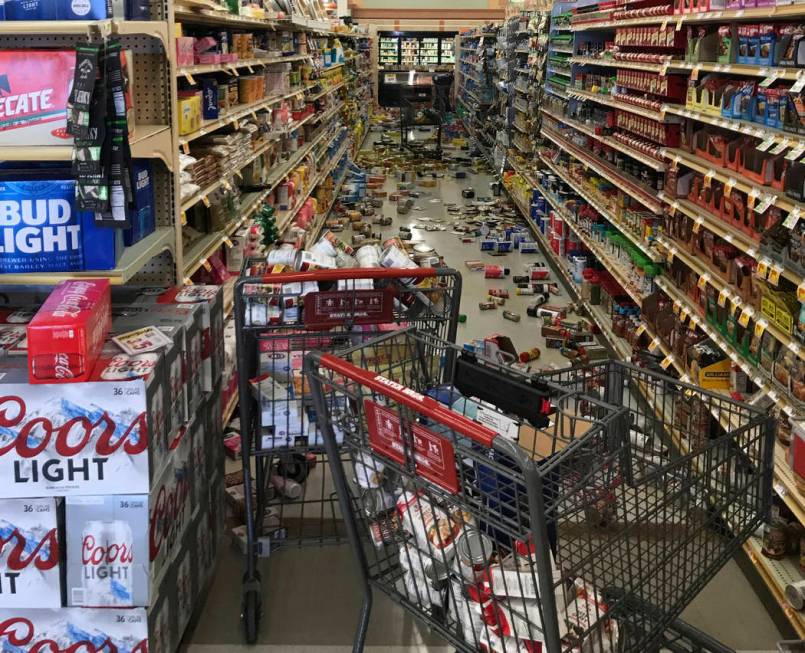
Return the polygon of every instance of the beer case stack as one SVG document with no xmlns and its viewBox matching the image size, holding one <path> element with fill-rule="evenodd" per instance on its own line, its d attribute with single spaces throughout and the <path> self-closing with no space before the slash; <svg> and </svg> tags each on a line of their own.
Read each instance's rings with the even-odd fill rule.
<svg viewBox="0 0 805 653">
<path fill-rule="evenodd" d="M 0 319 L 0 622 L 18 633 L 23 651 L 36 643 L 89 641 L 107 637 L 120 650 L 166 653 L 176 649 L 215 566 L 219 534 L 223 533 L 224 498 L 221 398 L 222 349 L 213 344 L 223 342 L 223 302 L 220 288 L 213 286 L 141 290 L 129 288 L 112 290 L 105 279 L 60 283 L 42 307 L 47 294 L 29 290 L 8 295 L 9 306 Z M 132 356 L 124 352 L 110 337 L 155 325 L 171 342 L 158 350 Z M 53 349 L 42 348 L 28 356 L 28 344 L 49 339 Z"/>
</svg>

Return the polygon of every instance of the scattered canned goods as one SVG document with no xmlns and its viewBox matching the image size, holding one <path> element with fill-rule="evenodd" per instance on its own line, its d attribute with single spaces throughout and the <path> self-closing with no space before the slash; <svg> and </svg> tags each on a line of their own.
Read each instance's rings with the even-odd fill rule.
<svg viewBox="0 0 805 653">
<path fill-rule="evenodd" d="M 505 298 L 500 297 L 489 296 L 487 300 L 493 302 L 499 306 L 501 306 L 505 305 Z"/>
<path fill-rule="evenodd" d="M 462 324 L 466 323 L 467 321 L 467 315 L 463 314 L 459 314 L 458 318 L 458 322 Z"/>
<path fill-rule="evenodd" d="M 504 319 L 514 322 L 520 322 L 521 318 L 521 314 L 508 311 L 503 311 L 503 315 Z"/>
<path fill-rule="evenodd" d="M 509 253 L 513 251 L 513 244 L 511 240 L 507 241 L 497 241 L 497 253 Z"/>
<path fill-rule="evenodd" d="M 509 298 L 510 296 L 508 289 L 497 289 L 493 288 L 488 290 L 489 296 L 496 297 L 505 298 Z"/>
<path fill-rule="evenodd" d="M 510 274 L 510 270 L 502 266 L 496 265 L 484 265 L 485 278 L 490 279 L 497 279 L 502 278 Z"/>
<path fill-rule="evenodd" d="M 497 309 L 497 305 L 493 302 L 480 302 L 479 305 L 479 309 L 482 311 L 493 310 Z"/>
<path fill-rule="evenodd" d="M 495 251 L 497 246 L 497 241 L 493 239 L 486 239 L 480 241 L 480 251 Z M 469 241 L 472 242 L 472 240 Z"/>
<path fill-rule="evenodd" d="M 520 353 L 519 358 L 520 362 L 527 363 L 539 359 L 541 355 L 541 351 L 537 346 L 527 351 Z"/>
<path fill-rule="evenodd" d="M 472 237 L 463 237 L 465 238 L 461 238 L 461 243 L 464 244 L 471 244 L 474 242 L 474 238 Z"/>
<path fill-rule="evenodd" d="M 488 536 L 474 528 L 467 527 L 456 539 L 454 565 L 461 576 L 470 583 L 475 583 L 483 576 L 489 564 L 494 551 L 494 546 L 492 541 Z"/>
</svg>

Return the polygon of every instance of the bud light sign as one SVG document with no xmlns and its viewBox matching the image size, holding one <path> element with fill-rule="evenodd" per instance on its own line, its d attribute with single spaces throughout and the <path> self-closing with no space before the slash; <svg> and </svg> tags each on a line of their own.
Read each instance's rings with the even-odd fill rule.
<svg viewBox="0 0 805 653">
<path fill-rule="evenodd" d="M 39 180 L 35 181 L 0 181 L 0 272 L 78 271 L 83 269 L 83 249 L 81 216 L 74 208 L 75 182 L 71 180 Z"/>
<path fill-rule="evenodd" d="M 60 554 L 56 502 L 53 498 L 35 499 L 0 499 L 0 608 L 57 607 L 61 606 Z"/>
<path fill-rule="evenodd" d="M 73 496 L 116 493 L 145 494 L 149 492 L 148 441 L 145 386 L 140 380 L 121 383 L 92 383 L 52 385 L 0 384 L 0 496 L 21 497 L 56 495 Z"/>
</svg>

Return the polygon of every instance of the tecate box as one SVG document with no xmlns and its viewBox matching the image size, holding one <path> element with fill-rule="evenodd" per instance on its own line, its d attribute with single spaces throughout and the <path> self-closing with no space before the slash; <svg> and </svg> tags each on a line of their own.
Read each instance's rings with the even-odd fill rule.
<svg viewBox="0 0 805 653">
<path fill-rule="evenodd" d="M 83 280 L 63 281 L 57 285 L 27 327 L 29 355 L 29 382 L 34 384 L 82 382 L 88 380 L 111 325 L 111 304 L 110 285 L 108 279 L 89 279 Z"/>
<path fill-rule="evenodd" d="M 125 609 L 103 609 L 62 608 L 58 609 L 0 609 L 0 651 L 18 653 L 72 652 L 79 653 L 148 653 L 148 633 L 146 612 L 143 608 Z"/>
<path fill-rule="evenodd" d="M 74 77 L 76 59 L 75 50 L 0 50 L 0 79 L 2 83 L 2 94 L 0 98 L 0 146 L 30 146 L 70 144 L 71 140 L 66 131 L 67 105 Z M 25 0 L 17 5 L 31 5 L 30 0 Z M 7 11 L 10 3 L 5 1 Z"/>
<path fill-rule="evenodd" d="M 0 608 L 61 607 L 62 601 L 60 558 L 60 544 L 56 498 L 40 498 L 36 499 L 0 499 Z"/>
<path fill-rule="evenodd" d="M 156 586 L 181 547 L 183 536 L 190 523 L 194 507 L 193 502 L 195 498 L 191 443 L 192 436 L 184 427 L 171 447 L 170 462 L 151 492 L 149 525 L 151 573 L 152 583 Z"/>
<path fill-rule="evenodd" d="M 28 385 L 24 359 L 7 357 L 0 361 L 0 495 L 11 498 L 38 496 L 71 496 L 114 493 L 141 494 L 149 491 L 148 430 L 146 408 L 146 389 L 142 380 L 119 383 L 111 382 L 51 385 Z"/>
<path fill-rule="evenodd" d="M 66 564 L 67 604 L 72 607 L 129 607 L 148 606 L 150 597 L 149 586 L 148 495 L 108 495 L 98 496 L 68 497 L 65 501 L 65 516 L 67 551 Z"/>
</svg>

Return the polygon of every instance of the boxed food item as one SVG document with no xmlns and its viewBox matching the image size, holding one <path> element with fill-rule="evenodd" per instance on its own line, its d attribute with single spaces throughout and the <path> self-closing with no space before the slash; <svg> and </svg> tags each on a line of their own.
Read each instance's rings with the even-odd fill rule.
<svg viewBox="0 0 805 653">
<path fill-rule="evenodd" d="M 90 651 L 98 650 L 98 642 L 103 643 L 103 648 L 110 651 L 148 651 L 148 623 L 145 609 L 103 609 L 62 608 L 58 609 L 0 609 L 0 622 L 6 626 L 0 634 L 0 651 L 54 651 L 59 650 Z"/>
<path fill-rule="evenodd" d="M 111 324 L 111 300 L 110 285 L 108 279 L 86 279 L 88 280 L 63 281 L 55 287 L 48 298 L 27 326 L 29 357 L 29 381 L 34 384 L 76 382 L 89 380 L 92 369 L 100 353 Z"/>
<path fill-rule="evenodd" d="M 148 494 L 69 497 L 65 499 L 67 604 L 74 607 L 127 607 L 148 606 L 150 602 L 149 581 L 149 551 Z"/>
<path fill-rule="evenodd" d="M 0 499 L 0 572 L 0 608 L 60 607 L 62 596 L 60 563 L 60 543 L 56 498 L 18 498 L 14 499 Z"/>
<path fill-rule="evenodd" d="M 52 50 L 10 49 L 0 51 L 0 74 L 4 80 L 0 102 L 0 146 L 15 146 L 63 145 L 72 142 L 66 131 L 67 105 L 74 77 L 76 55 L 74 50 L 60 49 Z M 6 10 L 17 5 L 32 5 L 37 3 L 28 1 L 5 4 Z M 39 18 L 20 18 L 26 20 Z"/>
</svg>

